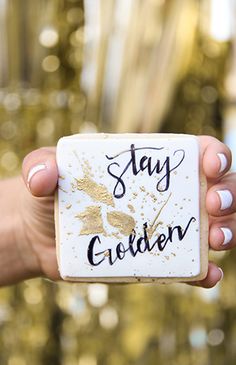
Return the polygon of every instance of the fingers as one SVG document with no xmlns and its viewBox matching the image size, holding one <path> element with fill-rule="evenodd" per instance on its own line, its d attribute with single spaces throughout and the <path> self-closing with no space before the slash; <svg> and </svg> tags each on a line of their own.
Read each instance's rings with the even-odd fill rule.
<svg viewBox="0 0 236 365">
<path fill-rule="evenodd" d="M 227 173 L 231 164 L 231 154 L 228 148 L 224 144 L 212 137 L 202 136 L 200 138 L 200 142 L 202 158 L 202 165 L 203 171 L 207 178 L 208 184 L 208 189 L 206 197 L 206 209 L 210 217 L 209 240 L 210 247 L 215 250 L 224 250 L 232 248 L 236 246 L 235 218 L 236 204 L 236 174 L 231 174 Z"/>
<path fill-rule="evenodd" d="M 218 251 L 223 250 L 227 250 L 232 248 L 236 246 L 236 242 L 235 238 L 236 236 L 235 217 L 231 216 L 230 217 L 226 217 L 226 218 L 219 221 L 218 220 L 211 224 L 209 234 L 209 241 L 211 248 Z"/>
<path fill-rule="evenodd" d="M 234 242 L 235 233 L 235 218 L 233 215 L 236 209 L 236 174 L 225 174 L 229 171 L 231 164 L 231 153 L 227 146 L 213 137 L 205 136 L 199 137 L 200 146 L 201 164 L 203 172 L 207 179 L 208 189 L 206 197 L 206 209 L 210 217 L 209 240 L 210 247 L 215 250 L 222 250 L 229 249 L 235 246 L 236 242 Z M 223 274 L 222 270 L 212 263 L 209 263 L 208 273 L 206 279 L 192 284 L 206 288 L 214 287 L 222 278 Z"/>
<path fill-rule="evenodd" d="M 231 153 L 228 147 L 217 139 L 213 137 L 207 136 L 199 136 L 200 146 L 200 152 L 202 164 L 203 171 L 209 182 L 213 183 L 217 182 L 219 178 L 220 178 L 230 169 L 231 163 Z"/>
<path fill-rule="evenodd" d="M 210 247 L 216 250 L 224 250 L 232 248 L 236 246 L 236 225 L 235 223 L 236 217 L 235 213 L 236 209 L 236 173 L 232 173 L 225 176 L 215 185 L 211 187 L 207 193 L 206 200 L 206 206 L 207 210 L 211 217 L 211 223 L 209 233 L 209 241 Z"/>
<path fill-rule="evenodd" d="M 24 181 L 31 193 L 35 196 L 39 197 L 44 196 L 48 196 L 53 195 L 57 185 L 58 176 L 58 172 L 57 167 L 55 156 L 55 148 L 41 148 L 32 152 L 26 156 L 23 162 L 22 169 L 22 173 Z"/>
<path fill-rule="evenodd" d="M 218 282 L 222 280 L 223 276 L 223 271 L 213 263 L 211 262 L 209 262 L 208 271 L 206 278 L 200 281 L 190 283 L 192 284 L 190 285 L 199 286 L 205 288 L 211 288 L 215 286 Z"/>
<path fill-rule="evenodd" d="M 231 214 L 236 211 L 236 173 L 232 173 L 225 176 L 217 183 L 210 188 L 207 193 L 206 200 L 206 206 L 208 213 L 212 216 L 218 217 L 227 215 Z"/>
</svg>

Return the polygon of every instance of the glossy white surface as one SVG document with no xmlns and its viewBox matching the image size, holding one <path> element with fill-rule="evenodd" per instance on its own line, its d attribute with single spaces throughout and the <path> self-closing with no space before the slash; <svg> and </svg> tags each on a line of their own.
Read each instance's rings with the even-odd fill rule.
<svg viewBox="0 0 236 365">
<path fill-rule="evenodd" d="M 199 200 L 199 149 L 197 139 L 193 137 L 173 136 L 152 137 L 129 135 L 123 138 L 108 138 L 103 135 L 96 135 L 91 138 L 73 136 L 63 138 L 59 141 L 57 149 L 57 160 L 60 176 L 58 194 L 58 236 L 60 271 L 62 277 L 77 278 L 122 278 L 158 278 L 188 278 L 200 274 L 200 223 Z M 92 180 L 100 186 L 104 186 L 112 196 L 114 204 L 108 204 L 103 201 L 97 201 L 84 191 L 76 188 L 77 182 L 84 178 L 88 172 Z M 101 214 L 104 233 L 82 234 L 83 226 L 81 215 L 90 207 L 95 207 Z M 135 233 L 130 234 L 124 234 L 125 228 L 119 229 L 110 224 L 108 217 L 117 211 L 127 214 L 135 223 Z"/>
</svg>

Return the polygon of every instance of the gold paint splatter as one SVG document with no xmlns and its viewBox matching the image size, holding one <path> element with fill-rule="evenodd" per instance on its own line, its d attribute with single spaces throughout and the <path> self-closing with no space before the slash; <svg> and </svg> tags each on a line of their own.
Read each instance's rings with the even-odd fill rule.
<svg viewBox="0 0 236 365">
<path fill-rule="evenodd" d="M 76 150 L 73 150 L 73 152 L 77 160 L 80 162 L 80 160 L 78 154 Z"/>
<path fill-rule="evenodd" d="M 72 206 L 72 204 L 68 204 L 66 207 L 66 209 L 70 209 Z"/>
<path fill-rule="evenodd" d="M 75 218 L 79 218 L 82 222 L 83 226 L 80 232 L 81 235 L 87 235 L 91 234 L 104 233 L 103 222 L 102 223 L 101 207 L 99 206 L 89 206 L 83 212 L 76 215 Z"/>
<path fill-rule="evenodd" d="M 145 192 L 145 187 L 144 186 L 140 186 L 140 190 L 143 192 Z"/>
<path fill-rule="evenodd" d="M 59 179 L 65 180 L 65 176 L 63 176 L 59 175 Z"/>
<path fill-rule="evenodd" d="M 85 178 L 79 179 L 75 179 L 76 181 L 76 188 L 77 190 L 81 190 L 83 191 L 88 195 L 95 201 L 100 202 L 113 207 L 115 206 L 114 203 L 112 194 L 110 193 L 109 192 L 106 186 L 102 184 L 99 184 L 94 181 L 87 176 L 83 177 Z"/>
<path fill-rule="evenodd" d="M 128 204 L 128 207 L 131 213 L 135 213 L 135 210 L 132 204 Z"/>
<path fill-rule="evenodd" d="M 108 212 L 107 215 L 107 219 L 109 223 L 109 224 L 118 229 L 120 233 L 126 236 L 130 235 L 135 227 L 135 220 L 129 215 L 119 211 L 115 211 L 111 212 Z"/>
<path fill-rule="evenodd" d="M 89 163 L 89 161 L 84 159 L 84 163 L 82 164 L 81 162 L 82 169 L 85 176 L 90 176 L 94 175 L 92 173 L 92 169 Z"/>
<path fill-rule="evenodd" d="M 65 190 L 59 185 L 58 188 L 60 190 L 64 192 L 65 193 L 69 193 Z"/>
<path fill-rule="evenodd" d="M 162 211 L 168 203 L 170 198 L 172 194 L 173 193 L 170 193 L 167 199 L 162 206 L 158 212 L 153 222 L 148 230 L 149 239 L 151 239 L 153 235 L 153 234 L 156 230 L 156 229 L 161 222 L 157 222 L 158 219 Z"/>
<path fill-rule="evenodd" d="M 108 236 L 113 237 L 114 237 L 120 240 L 122 238 L 118 232 L 115 233 L 114 231 L 111 235 Z"/>
</svg>

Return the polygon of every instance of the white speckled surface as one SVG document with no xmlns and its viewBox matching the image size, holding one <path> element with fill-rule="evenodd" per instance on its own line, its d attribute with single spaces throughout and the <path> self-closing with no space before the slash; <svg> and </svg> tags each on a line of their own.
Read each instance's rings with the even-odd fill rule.
<svg viewBox="0 0 236 365">
<path fill-rule="evenodd" d="M 57 222 L 57 238 L 59 267 L 62 278 L 89 280 L 130 281 L 138 279 L 146 281 L 152 278 L 169 278 L 190 279 L 202 274 L 201 261 L 200 228 L 199 146 L 196 138 L 191 136 L 157 135 L 130 135 L 110 136 L 99 134 L 92 136 L 77 136 L 61 138 L 57 147 L 57 162 L 60 176 L 59 180 Z M 77 189 L 77 181 L 85 177 L 85 172 L 90 174 L 90 178 L 100 186 L 104 186 L 113 197 L 114 204 L 107 204 L 103 201 L 97 201 L 84 191 Z M 81 234 L 83 223 L 81 217 L 88 207 L 96 207 L 102 217 L 103 233 Z M 127 214 L 135 223 L 134 231 L 130 234 L 120 233 L 126 229 L 119 229 L 110 224 L 108 217 L 118 211 Z"/>
</svg>

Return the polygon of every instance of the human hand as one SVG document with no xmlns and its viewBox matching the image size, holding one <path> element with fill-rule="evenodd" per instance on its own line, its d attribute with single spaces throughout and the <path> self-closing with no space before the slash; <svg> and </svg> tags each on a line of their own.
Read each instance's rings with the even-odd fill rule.
<svg viewBox="0 0 236 365">
<path fill-rule="evenodd" d="M 31 153 L 26 157 L 23 163 L 23 177 L 25 184 L 29 190 L 25 192 L 22 201 L 22 219 L 27 245 L 27 250 L 33 254 L 37 274 L 42 275 L 54 280 L 59 279 L 59 276 L 56 259 L 54 221 L 53 215 L 54 207 L 54 193 L 57 185 L 58 175 L 55 157 L 55 148 L 42 148 Z M 209 245 L 212 249 L 217 251 L 230 249 L 236 245 L 234 237 L 235 229 L 235 218 L 234 214 L 236 207 L 236 174 L 227 174 L 231 164 L 231 154 L 228 148 L 222 143 L 213 137 L 205 136 L 200 136 L 201 165 L 204 173 L 207 179 L 208 187 L 206 198 L 206 208 L 209 215 Z M 222 270 L 218 268 L 215 264 L 210 262 L 207 277 L 201 281 L 192 284 L 209 288 L 214 286 L 222 277 Z"/>
</svg>

